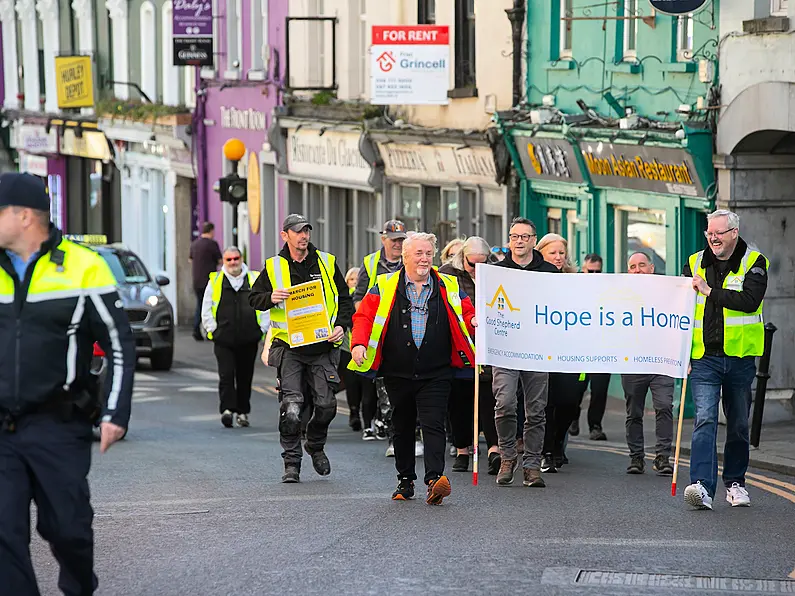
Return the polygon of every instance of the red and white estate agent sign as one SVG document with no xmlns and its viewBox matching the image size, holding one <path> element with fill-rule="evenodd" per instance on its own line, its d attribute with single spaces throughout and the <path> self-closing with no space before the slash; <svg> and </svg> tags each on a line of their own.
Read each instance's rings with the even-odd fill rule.
<svg viewBox="0 0 795 596">
<path fill-rule="evenodd" d="M 449 28 L 445 26 L 421 26 L 373 26 L 372 32 L 371 75 L 371 103 L 375 105 L 448 105 L 450 51 L 449 46 Z"/>
</svg>

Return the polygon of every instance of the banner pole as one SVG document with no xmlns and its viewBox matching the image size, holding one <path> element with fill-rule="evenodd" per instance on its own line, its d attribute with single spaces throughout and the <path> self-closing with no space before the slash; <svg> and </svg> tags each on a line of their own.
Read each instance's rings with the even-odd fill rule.
<svg viewBox="0 0 795 596">
<path fill-rule="evenodd" d="M 476 364 L 475 369 L 474 408 L 474 414 L 473 461 L 473 486 L 478 486 L 478 466 L 479 428 L 479 388 L 480 366 Z"/>
<path fill-rule="evenodd" d="M 688 377 L 686 376 L 683 381 L 679 409 L 679 414 L 677 435 L 675 453 L 675 457 L 673 473 L 672 477 L 671 496 L 675 497 L 677 493 L 677 478 L 680 453 L 682 429 L 683 425 L 685 400 Z"/>
</svg>

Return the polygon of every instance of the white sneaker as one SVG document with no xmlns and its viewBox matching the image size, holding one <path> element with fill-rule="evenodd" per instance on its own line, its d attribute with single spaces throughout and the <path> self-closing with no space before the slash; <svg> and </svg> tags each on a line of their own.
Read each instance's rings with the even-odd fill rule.
<svg viewBox="0 0 795 596">
<path fill-rule="evenodd" d="M 420 441 L 416 441 L 415 444 L 415 457 L 420 457 L 424 455 L 424 446 L 422 442 Z"/>
<path fill-rule="evenodd" d="M 709 495 L 705 487 L 699 482 L 687 486 L 684 492 L 684 498 L 685 502 L 696 509 L 703 510 L 712 510 L 713 499 Z"/>
<path fill-rule="evenodd" d="M 730 503 L 732 507 L 750 507 L 750 498 L 746 489 L 735 482 L 731 487 L 726 490 L 726 500 Z"/>
<path fill-rule="evenodd" d="M 386 457 L 393 457 L 395 456 L 394 447 L 392 443 L 390 443 L 387 448 L 385 454 Z"/>
<path fill-rule="evenodd" d="M 238 414 L 237 417 L 237 423 L 239 427 L 249 427 L 250 423 L 249 422 L 248 415 L 246 414 Z"/>
</svg>

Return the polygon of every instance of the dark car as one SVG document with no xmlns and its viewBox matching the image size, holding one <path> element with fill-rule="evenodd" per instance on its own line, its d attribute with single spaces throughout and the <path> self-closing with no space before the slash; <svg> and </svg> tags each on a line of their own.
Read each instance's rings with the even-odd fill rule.
<svg viewBox="0 0 795 596">
<path fill-rule="evenodd" d="M 135 253 L 121 244 L 106 244 L 102 236 L 67 236 L 69 239 L 86 245 L 100 254 L 107 262 L 117 281 L 118 290 L 126 310 L 135 339 L 137 356 L 149 358 L 153 370 L 168 370 L 172 367 L 174 348 L 174 322 L 173 307 L 160 288 L 169 284 L 170 280 L 162 275 L 152 277 L 144 264 Z"/>
</svg>

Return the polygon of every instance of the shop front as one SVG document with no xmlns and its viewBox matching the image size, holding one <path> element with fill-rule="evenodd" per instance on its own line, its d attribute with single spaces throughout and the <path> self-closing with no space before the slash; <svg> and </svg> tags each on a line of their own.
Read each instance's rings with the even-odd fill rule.
<svg viewBox="0 0 795 596">
<path fill-rule="evenodd" d="M 221 202 L 217 191 L 219 179 L 235 171 L 239 176 L 260 182 L 250 186 L 258 195 L 238 204 L 238 244 L 249 267 L 260 270 L 266 257 L 272 254 L 279 243 L 277 222 L 279 205 L 273 152 L 266 140 L 272 110 L 275 104 L 275 94 L 266 86 L 207 86 L 200 98 L 201 119 L 200 152 L 199 201 L 197 211 L 198 218 L 213 222 L 216 227 L 216 238 L 220 245 L 227 246 L 233 244 L 233 208 L 231 204 Z M 247 152 L 237 164 L 226 159 L 223 149 L 225 143 L 233 138 L 242 141 Z"/>
<path fill-rule="evenodd" d="M 316 122 L 283 118 L 275 125 L 279 128 L 270 136 L 277 139 L 285 158 L 280 161 L 279 182 L 286 197 L 285 209 L 279 214 L 280 219 L 290 213 L 303 213 L 313 225 L 312 242 L 321 249 L 335 254 L 342 270 L 361 264 L 365 255 L 380 248 L 380 232 L 384 219 L 384 205 L 378 188 L 371 183 L 372 168 L 358 149 L 362 131 L 354 125 L 322 125 Z"/>
<path fill-rule="evenodd" d="M 374 132 L 370 135 L 375 142 L 383 164 L 386 181 L 384 185 L 388 216 L 403 220 L 409 229 L 434 233 L 438 238 L 440 248 L 454 238 L 474 235 L 481 236 L 492 245 L 503 245 L 507 240 L 509 220 L 507 189 L 496 182 L 497 175 L 492 150 L 483 140 L 459 139 L 454 142 L 434 142 L 408 137 L 404 141 L 395 139 L 393 134 Z"/>
</svg>

